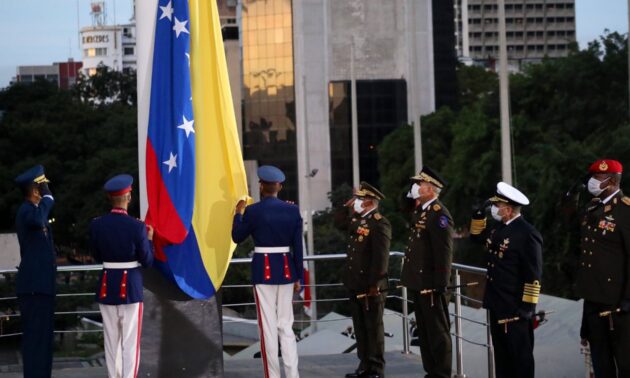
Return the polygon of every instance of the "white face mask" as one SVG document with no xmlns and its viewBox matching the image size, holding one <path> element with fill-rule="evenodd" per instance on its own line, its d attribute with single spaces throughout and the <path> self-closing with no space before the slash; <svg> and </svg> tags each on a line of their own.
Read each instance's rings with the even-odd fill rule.
<svg viewBox="0 0 630 378">
<path fill-rule="evenodd" d="M 493 218 L 497 221 L 502 221 L 502 218 L 500 214 L 499 216 L 499 210 L 500 210 L 496 205 L 492 205 L 491 208 L 491 214 Z"/>
<path fill-rule="evenodd" d="M 592 195 L 596 197 L 600 195 L 600 194 L 604 192 L 605 188 L 603 189 L 600 187 L 603 182 L 609 180 L 607 179 L 603 181 L 598 180 L 593 177 L 591 177 L 588 181 L 587 186 L 588 190 Z"/>
<path fill-rule="evenodd" d="M 354 203 L 353 204 L 353 208 L 355 212 L 360 214 L 364 210 L 363 207 L 363 200 L 359 199 L 355 199 Z"/>
<path fill-rule="evenodd" d="M 410 198 L 414 199 L 414 200 L 419 198 L 420 196 L 419 192 L 420 186 L 416 183 L 414 183 L 411 188 L 410 193 Z"/>
</svg>

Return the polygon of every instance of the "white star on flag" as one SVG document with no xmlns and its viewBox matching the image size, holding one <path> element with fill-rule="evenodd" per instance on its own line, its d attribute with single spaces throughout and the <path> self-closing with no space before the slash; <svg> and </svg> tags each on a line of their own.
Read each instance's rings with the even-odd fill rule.
<svg viewBox="0 0 630 378">
<path fill-rule="evenodd" d="M 176 153 L 174 156 L 172 152 L 170 152 L 170 156 L 169 160 L 163 162 L 163 164 L 167 165 L 169 168 L 169 173 L 171 172 L 173 168 L 177 167 L 177 161 L 176 163 L 177 155 Z"/>
<path fill-rule="evenodd" d="M 192 120 L 188 121 L 183 115 L 183 122 L 182 124 L 177 126 L 178 129 L 182 129 L 186 132 L 186 136 L 188 139 L 190 132 L 195 133 L 195 131 L 193 127 L 194 121 L 195 120 Z"/>
<path fill-rule="evenodd" d="M 163 12 L 160 18 L 160 20 L 164 18 L 168 18 L 169 21 L 172 21 L 172 15 L 174 11 L 174 10 L 172 7 L 172 3 L 170 0 L 166 6 L 160 6 L 160 8 L 162 11 Z"/>
<path fill-rule="evenodd" d="M 188 30 L 186 29 L 186 25 L 188 22 L 188 20 L 184 21 L 179 21 L 176 16 L 175 19 L 175 24 L 173 27 L 173 29 L 176 33 L 176 37 L 180 37 L 179 36 L 182 32 L 185 33 L 190 34 Z"/>
</svg>

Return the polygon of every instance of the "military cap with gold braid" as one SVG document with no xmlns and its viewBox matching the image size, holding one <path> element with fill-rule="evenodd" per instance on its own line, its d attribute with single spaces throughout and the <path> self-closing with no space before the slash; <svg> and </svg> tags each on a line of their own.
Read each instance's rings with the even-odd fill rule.
<svg viewBox="0 0 630 378">
<path fill-rule="evenodd" d="M 359 190 L 356 191 L 354 195 L 356 197 L 364 197 L 373 198 L 378 200 L 382 200 L 385 199 L 385 195 L 373 186 L 366 182 L 361 182 L 360 185 Z"/>
<path fill-rule="evenodd" d="M 412 181 L 423 181 L 428 182 L 436 186 L 441 189 L 448 183 L 442 178 L 428 166 L 423 166 L 422 170 L 416 175 L 409 178 Z"/>
<path fill-rule="evenodd" d="M 46 177 L 44 171 L 44 167 L 41 165 L 36 165 L 21 174 L 15 178 L 16 185 L 23 186 L 34 184 L 48 183 L 50 182 Z"/>
</svg>

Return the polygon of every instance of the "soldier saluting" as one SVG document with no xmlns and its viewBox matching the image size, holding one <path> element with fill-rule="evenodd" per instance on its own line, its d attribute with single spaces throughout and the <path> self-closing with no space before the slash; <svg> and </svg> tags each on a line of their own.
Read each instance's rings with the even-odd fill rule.
<svg viewBox="0 0 630 378">
<path fill-rule="evenodd" d="M 587 187 L 594 198 L 581 217 L 581 244 L 577 278 L 577 294 L 584 299 L 584 304 L 581 334 L 583 345 L 590 344 L 593 366 L 596 377 L 630 377 L 630 298 L 630 198 L 624 196 L 620 189 L 622 166 L 617 160 L 598 160 L 589 167 L 590 178 Z"/>
<path fill-rule="evenodd" d="M 387 275 L 391 232 L 391 226 L 388 220 L 378 212 L 379 201 L 385 198 L 383 194 L 371 185 L 363 181 L 361 185 L 347 205 L 353 208 L 353 215 L 348 228 L 349 238 L 346 263 L 344 268 L 343 279 L 344 286 L 349 290 L 353 324 L 357 346 L 357 355 L 360 361 L 358 368 L 352 373 L 346 374 L 346 378 L 364 377 L 377 378 L 384 376 L 384 335 L 383 314 L 385 298 L 383 291 L 387 289 L 388 281 Z"/>
<path fill-rule="evenodd" d="M 492 216 L 496 222 L 492 227 L 486 229 L 486 219 L 483 209 L 475 210 L 470 229 L 471 239 L 485 244 L 488 250 L 488 261 L 486 287 L 482 306 L 490 311 L 490 326 L 494 350 L 494 356 L 497 378 L 510 378 L 514 377 L 533 378 L 535 371 L 533 352 L 534 343 L 533 318 L 541 287 L 542 263 L 542 237 L 538 231 L 524 219 L 521 213 L 521 207 L 529 204 L 529 199 L 517 189 L 506 183 L 501 182 L 497 184 L 496 194 L 490 199 Z"/>
<path fill-rule="evenodd" d="M 423 365 L 429 377 L 450 377 L 452 365 L 452 348 L 450 332 L 450 321 L 448 309 L 449 297 L 447 290 L 450 279 L 452 256 L 453 221 L 449 212 L 439 200 L 438 197 L 445 184 L 444 180 L 428 167 L 424 167 L 419 174 L 410 178 L 413 183 L 410 193 L 411 198 L 415 200 L 415 208 L 412 214 L 409 241 L 406 249 L 400 283 L 412 290 L 421 354 Z M 428 294 L 420 294 L 424 290 L 429 290 Z"/>
</svg>

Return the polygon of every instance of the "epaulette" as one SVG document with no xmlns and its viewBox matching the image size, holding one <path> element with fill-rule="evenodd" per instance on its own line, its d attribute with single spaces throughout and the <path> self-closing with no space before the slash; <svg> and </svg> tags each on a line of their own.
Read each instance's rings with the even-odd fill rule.
<svg viewBox="0 0 630 378">
<path fill-rule="evenodd" d="M 375 220 L 381 220 L 383 218 L 381 214 L 379 213 L 375 213 L 373 217 L 374 217 Z"/>
<path fill-rule="evenodd" d="M 630 206 L 630 197 L 624 196 L 622 197 L 622 201 L 625 205 Z"/>
<path fill-rule="evenodd" d="M 433 204 L 433 210 L 436 211 L 436 212 L 441 210 L 441 206 L 439 204 L 435 204 L 434 206 Z"/>
</svg>

